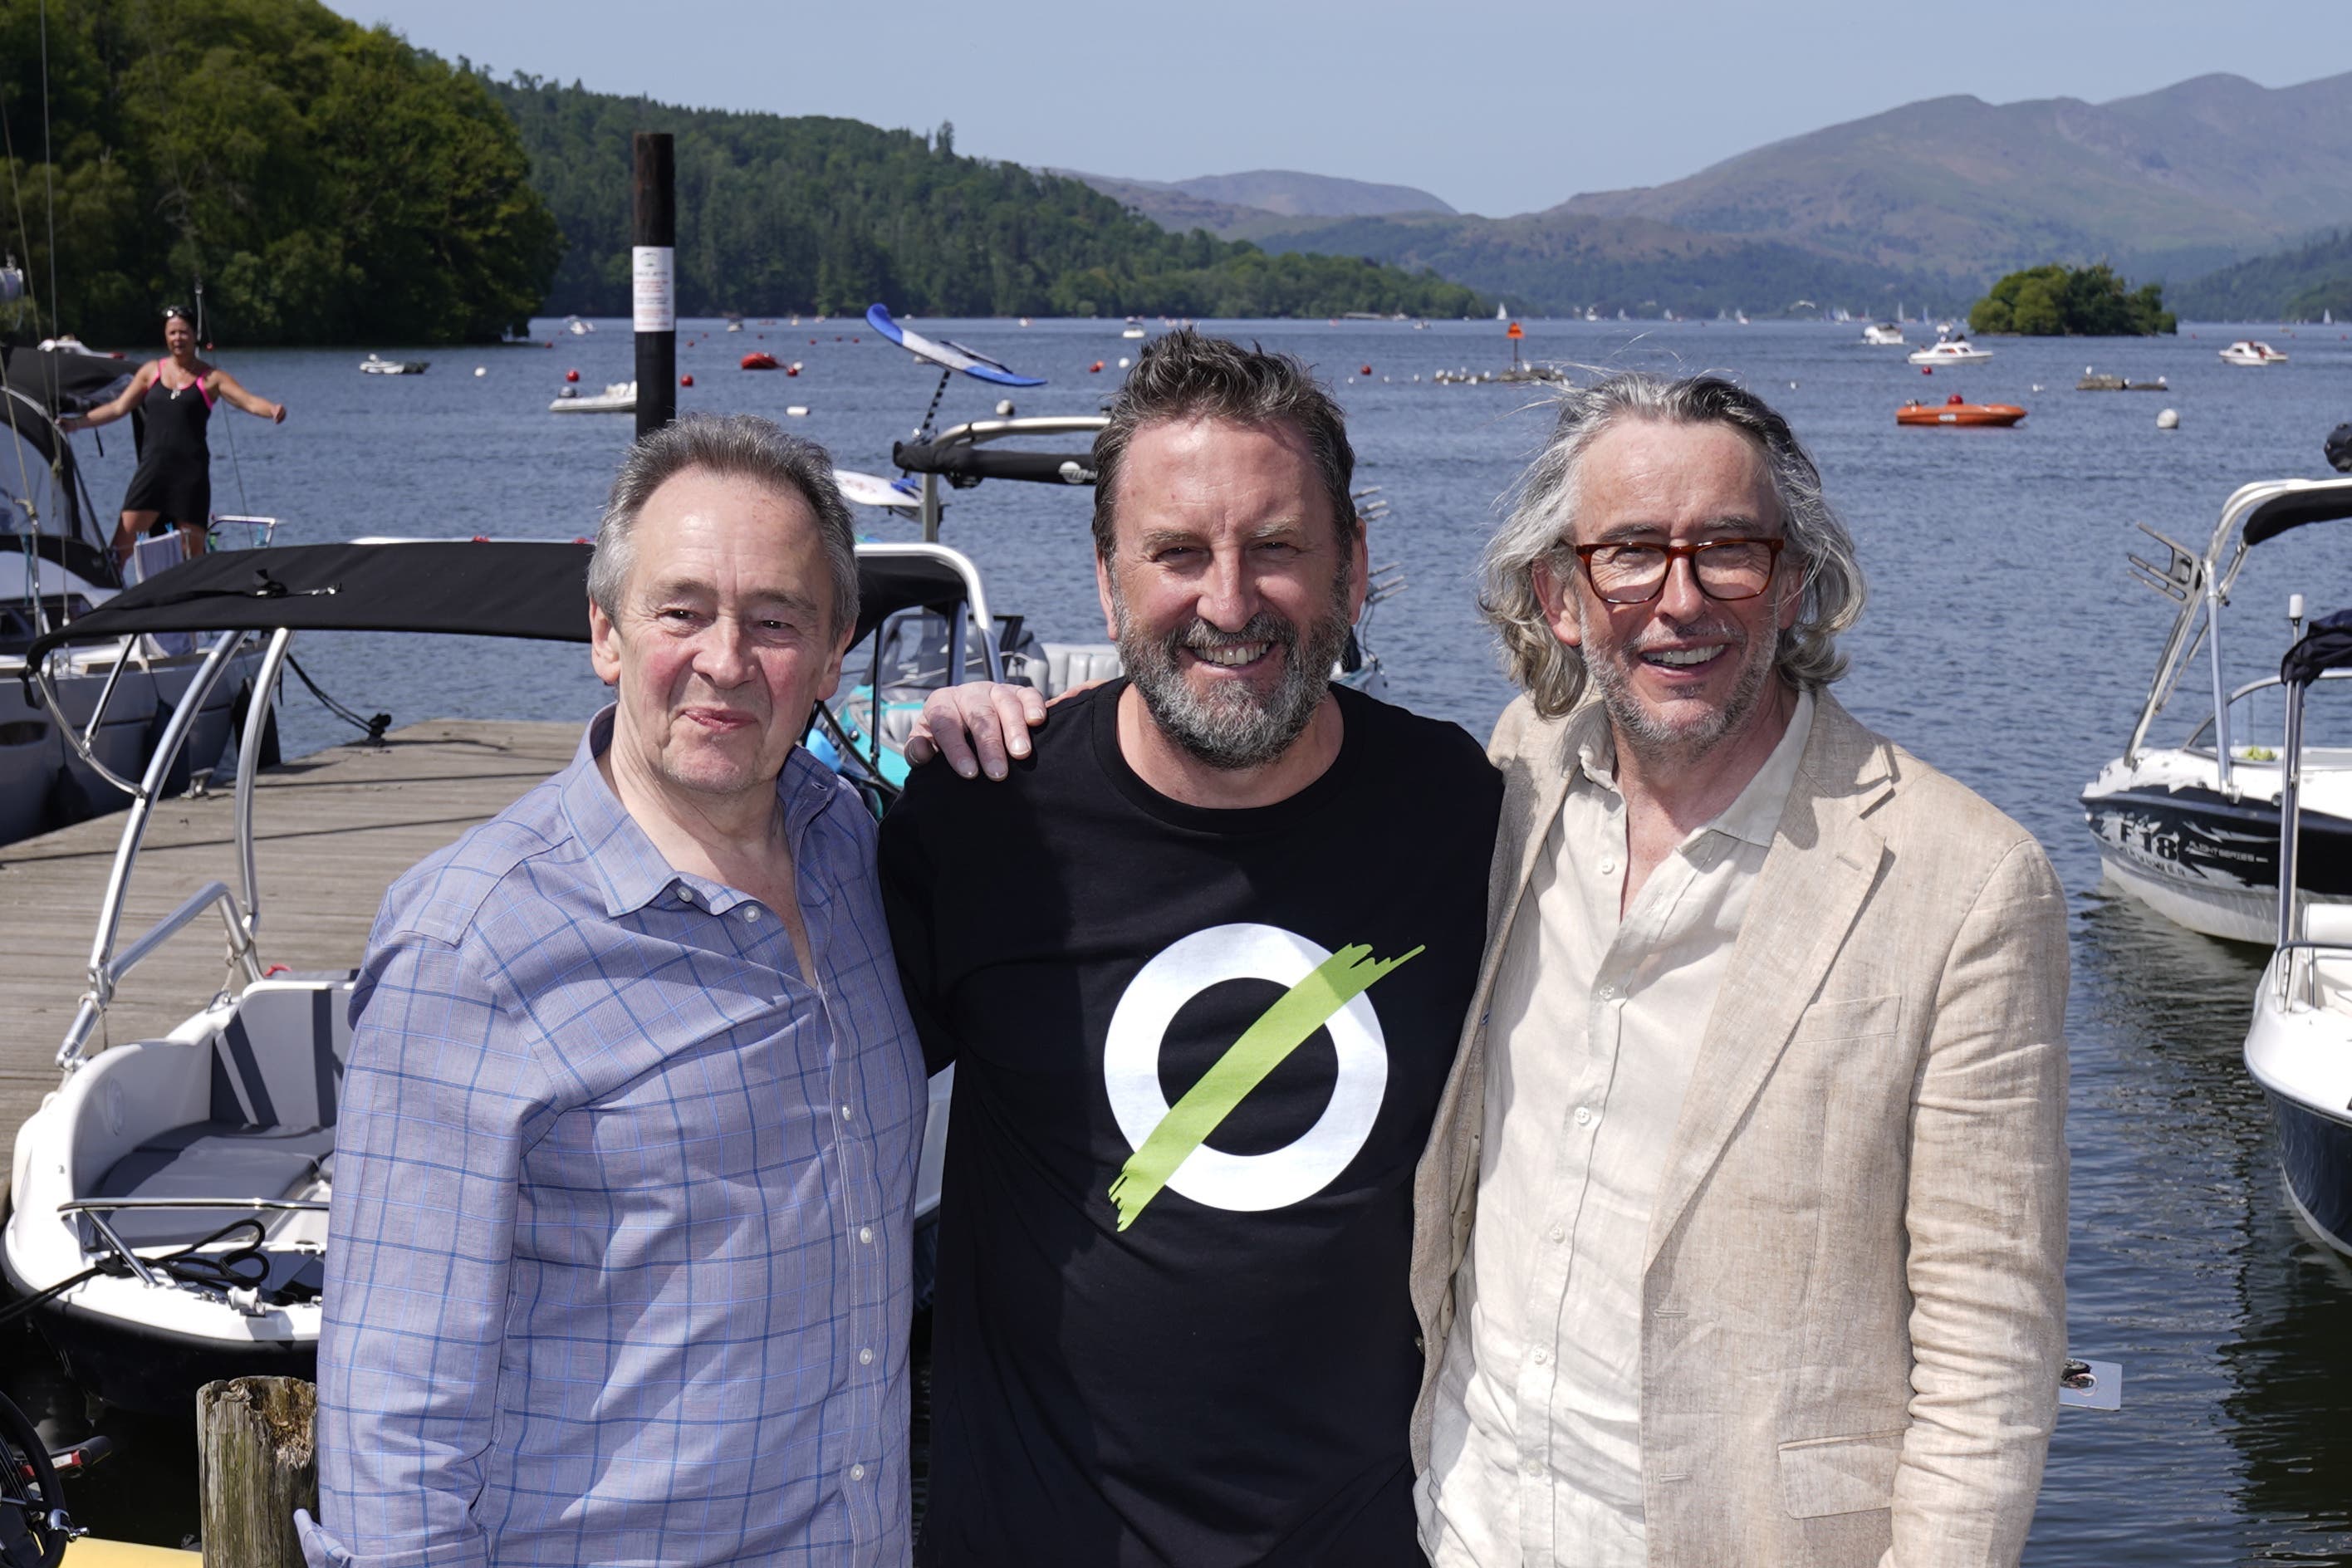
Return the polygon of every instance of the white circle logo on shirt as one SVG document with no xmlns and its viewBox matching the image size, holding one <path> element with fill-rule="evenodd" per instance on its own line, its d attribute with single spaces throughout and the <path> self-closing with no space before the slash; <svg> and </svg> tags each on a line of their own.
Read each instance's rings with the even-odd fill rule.
<svg viewBox="0 0 2352 1568">
<path fill-rule="evenodd" d="M 1309 1130 L 1284 1148 L 1255 1154 L 1229 1154 L 1195 1141 L 1165 1175 L 1164 1185 L 1200 1204 L 1229 1211 L 1254 1212 L 1285 1207 L 1314 1195 L 1345 1170 L 1367 1142 L 1383 1100 L 1389 1063 L 1381 1022 L 1363 988 L 1404 960 L 1364 967 L 1360 948 L 1337 955 L 1298 934 L 1266 924 L 1235 923 L 1209 928 L 1182 938 L 1154 956 L 1131 981 L 1109 1020 L 1104 1056 L 1105 1084 L 1117 1123 L 1139 1159 L 1171 1110 L 1160 1086 L 1160 1059 L 1165 1034 L 1180 1010 L 1196 995 L 1228 980 L 1258 980 L 1284 987 L 1286 994 L 1234 1045 L 1202 1081 L 1270 1055 L 1276 1063 L 1318 1026 L 1326 1030 L 1336 1050 L 1338 1071 L 1328 1105 Z M 1113 1185 L 1126 1227 L 1157 1186 L 1129 1204 Z M 1337 971 L 1343 1000 L 1334 1010 L 1314 999 L 1333 994 L 1328 977 Z M 1138 1162 L 1130 1160 L 1124 1181 L 1135 1174 Z"/>
</svg>

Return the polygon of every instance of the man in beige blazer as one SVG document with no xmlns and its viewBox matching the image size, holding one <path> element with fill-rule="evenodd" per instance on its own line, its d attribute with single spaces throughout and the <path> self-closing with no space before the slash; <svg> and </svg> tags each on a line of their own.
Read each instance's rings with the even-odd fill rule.
<svg viewBox="0 0 2352 1568">
<path fill-rule="evenodd" d="M 1567 396 L 1558 430 L 1488 552 L 1484 604 L 1523 690 L 1489 746 L 1507 782 L 1479 993 L 1418 1179 L 1413 1293 L 1428 1362 L 1412 1429 L 1424 1546 L 1438 1565 L 2011 1564 L 2027 1534 L 2055 1408 L 2063 1331 L 2067 953 L 2061 890 L 2033 838 L 1977 795 L 1853 721 L 1825 689 L 1844 668 L 1833 641 L 1860 611 L 1860 572 L 1812 466 L 1778 414 L 1725 381 L 1622 375 Z"/>
</svg>

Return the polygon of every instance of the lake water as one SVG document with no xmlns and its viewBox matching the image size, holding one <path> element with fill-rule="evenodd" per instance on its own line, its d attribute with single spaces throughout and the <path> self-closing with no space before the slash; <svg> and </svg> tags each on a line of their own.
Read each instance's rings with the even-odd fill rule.
<svg viewBox="0 0 2352 1568">
<path fill-rule="evenodd" d="M 2270 330 L 2293 363 L 2263 371 L 2224 366 L 2215 353 L 2244 329 L 2190 327 L 2170 340 L 1991 341 L 1992 361 L 1922 376 L 1899 350 L 1862 347 L 1859 325 L 1528 322 L 1527 353 L 1579 365 L 1730 374 L 1781 408 L 1811 447 L 1858 541 L 1872 595 L 1839 696 L 1864 720 L 1990 797 L 2046 846 L 2073 900 L 2071 1342 L 2075 1353 L 2125 1364 L 2125 1409 L 2062 1414 L 2027 1561 L 2046 1565 L 2352 1562 L 2352 1492 L 2343 1485 L 2352 1416 L 2352 1269 L 2298 1228 L 2284 1203 L 2268 1115 L 2238 1056 L 2261 955 L 2186 933 L 2105 891 L 2076 795 L 2128 735 L 2171 611 L 2125 574 L 2142 522 L 2200 550 L 2231 489 L 2250 480 L 2326 474 L 2320 441 L 2352 413 L 2352 338 L 2332 327 Z M 611 321 L 548 348 L 380 351 L 435 361 L 425 377 L 362 377 L 356 351 L 223 352 L 217 361 L 291 412 L 280 428 L 221 409 L 213 422 L 215 509 L 278 515 L 286 544 L 377 534 L 583 536 L 634 427 L 628 416 L 549 416 L 566 369 L 590 392 L 634 374 L 627 323 Z M 1373 561 L 1401 563 L 1412 586 L 1372 624 L 1395 700 L 1484 734 L 1511 695 L 1471 605 L 1471 573 L 1503 495 L 1549 423 L 1529 388 L 1434 384 L 1435 370 L 1505 363 L 1508 349 L 1494 323 L 1262 322 L 1207 324 L 1304 357 L 1332 383 L 1349 412 L 1361 484 L 1381 486 L 1392 511 L 1371 533 Z M 888 474 L 890 440 L 911 434 L 937 379 L 857 321 L 682 329 L 680 409 L 764 412 L 827 446 L 841 466 Z M 582 649 L 479 639 L 419 640 L 350 636 L 305 637 L 297 654 L 325 689 L 364 714 L 582 719 L 600 701 Z M 952 496 L 942 536 L 981 563 L 996 605 L 1058 639 L 1098 638 L 1084 495 L 998 482 Z M 1052 383 L 1015 395 L 1024 415 L 1096 412 L 1136 344 L 1112 322 L 921 322 Z M 2231 666 L 2238 680 L 2275 669 L 2288 592 L 2305 592 L 2315 615 L 2352 604 L 2352 533 L 2315 527 L 2257 551 L 2236 589 Z M 76 1494 L 109 1532 L 176 1541 L 185 1510 L 134 1486 L 130 1468 Z M 1958 393 L 2032 410 L 2017 430 L 1898 429 L 1895 406 Z M 352 732 L 289 684 L 282 733 L 289 754 L 341 742 Z M 129 478 L 128 440 L 110 430 L 106 458 L 88 461 L 93 496 L 110 511 Z M 2084 364 L 2138 379 L 2168 376 L 2168 393 L 2076 394 Z M 942 409 L 947 421 L 986 416 L 998 393 L 959 379 Z M 735 368 L 754 349 L 804 364 L 797 378 Z M 913 537 L 913 525 L 864 512 L 875 538 Z M 2179 717 L 2201 718 L 2193 674 Z"/>
</svg>

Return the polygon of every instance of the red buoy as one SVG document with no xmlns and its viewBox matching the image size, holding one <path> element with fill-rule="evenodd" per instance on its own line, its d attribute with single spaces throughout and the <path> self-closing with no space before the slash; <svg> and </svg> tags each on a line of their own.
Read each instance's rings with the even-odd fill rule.
<svg viewBox="0 0 2352 1568">
<path fill-rule="evenodd" d="M 1932 366 L 1921 366 L 1921 374 L 1924 375 L 1932 375 L 1933 372 Z"/>
<path fill-rule="evenodd" d="M 580 374 L 576 368 L 568 370 L 565 374 L 565 382 L 575 384 L 580 379 Z"/>
<path fill-rule="evenodd" d="M 787 376 L 797 376 L 800 373 L 801 366 L 800 362 L 793 362 L 784 367 Z"/>
<path fill-rule="evenodd" d="M 1092 363 L 1089 369 L 1089 374 L 1098 374 L 1104 369 L 1104 361 L 1098 360 Z"/>
<path fill-rule="evenodd" d="M 689 388 L 695 384 L 693 375 L 688 373 L 680 377 L 680 386 Z"/>
<path fill-rule="evenodd" d="M 1360 374 L 1369 376 L 1373 372 L 1370 364 L 1366 364 L 1361 367 Z"/>
</svg>

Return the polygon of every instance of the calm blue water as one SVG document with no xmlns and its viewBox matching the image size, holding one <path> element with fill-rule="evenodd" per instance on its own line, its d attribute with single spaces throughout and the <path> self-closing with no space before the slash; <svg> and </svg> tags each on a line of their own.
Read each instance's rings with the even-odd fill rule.
<svg viewBox="0 0 2352 1568">
<path fill-rule="evenodd" d="M 1531 322 L 1527 352 L 1582 365 L 1726 372 L 1770 398 L 1810 444 L 1859 542 L 1873 595 L 1840 696 L 1867 721 L 1988 795 L 2042 839 L 2074 897 L 2071 1336 L 2076 1352 L 2126 1364 L 2125 1410 L 2063 1415 L 2028 1561 L 2045 1565 L 2352 1561 L 2352 1495 L 2343 1485 L 2352 1415 L 2352 1271 L 2297 1229 L 2284 1203 L 2266 1111 L 2238 1058 L 2258 956 L 2180 931 L 2103 892 L 2076 792 L 2127 736 L 2170 611 L 2124 574 L 2143 522 L 2200 549 L 2230 490 L 2249 479 L 2325 473 L 2320 440 L 2352 412 L 2352 338 L 2334 328 L 2270 329 L 2293 363 L 2265 371 L 2223 366 L 2215 351 L 2245 329 L 2190 327 L 2176 341 L 1994 341 L 1991 363 L 1921 376 L 1896 350 L 1863 348 L 1859 326 Z M 634 374 L 625 321 L 536 349 L 379 351 L 435 361 L 423 378 L 362 377 L 356 351 L 223 352 L 217 361 L 292 412 L 281 428 L 224 411 L 214 421 L 215 507 L 279 515 L 284 543 L 383 533 L 572 537 L 587 533 L 634 423 L 626 416 L 550 416 L 565 369 L 589 392 Z M 1549 424 L 1526 388 L 1434 385 L 1435 369 L 1500 364 L 1508 353 L 1495 324 L 1233 322 L 1211 328 L 1302 355 L 1334 383 L 1349 413 L 1362 484 L 1379 484 L 1394 510 L 1372 535 L 1372 559 L 1402 563 L 1412 586 L 1372 626 L 1398 700 L 1484 733 L 1510 696 L 1471 606 L 1470 574 L 1502 496 Z M 885 473 L 936 380 L 857 321 L 681 331 L 682 409 L 764 412 L 828 446 L 841 466 Z M 324 687 L 362 713 L 579 719 L 600 700 L 582 650 L 478 639 L 422 640 L 312 637 L 297 651 Z M 1084 495 L 999 483 L 953 496 L 943 536 L 981 562 L 996 602 L 1051 637 L 1098 637 Z M 921 322 L 1053 382 L 1017 397 L 1022 414 L 1093 413 L 1135 348 L 1113 322 Z M 2231 663 L 2241 680 L 2276 668 L 2288 592 L 2307 593 L 2314 615 L 2352 601 L 2352 534 L 2316 527 L 2258 551 L 2238 585 Z M 2032 411 L 2015 431 L 1898 429 L 1895 406 L 1955 392 Z M 289 753 L 339 742 L 351 732 L 291 688 L 283 731 Z M 2166 394 L 2076 394 L 2084 365 L 2172 384 Z M 129 476 L 126 441 L 89 463 L 92 494 L 111 509 Z M 995 392 L 960 381 L 944 408 L 950 421 L 988 415 Z M 734 368 L 756 348 L 806 365 L 797 378 Z M 912 537 L 912 526 L 871 515 L 875 537 Z M 2179 430 L 2155 427 L 2161 407 L 2179 410 Z"/>
</svg>

